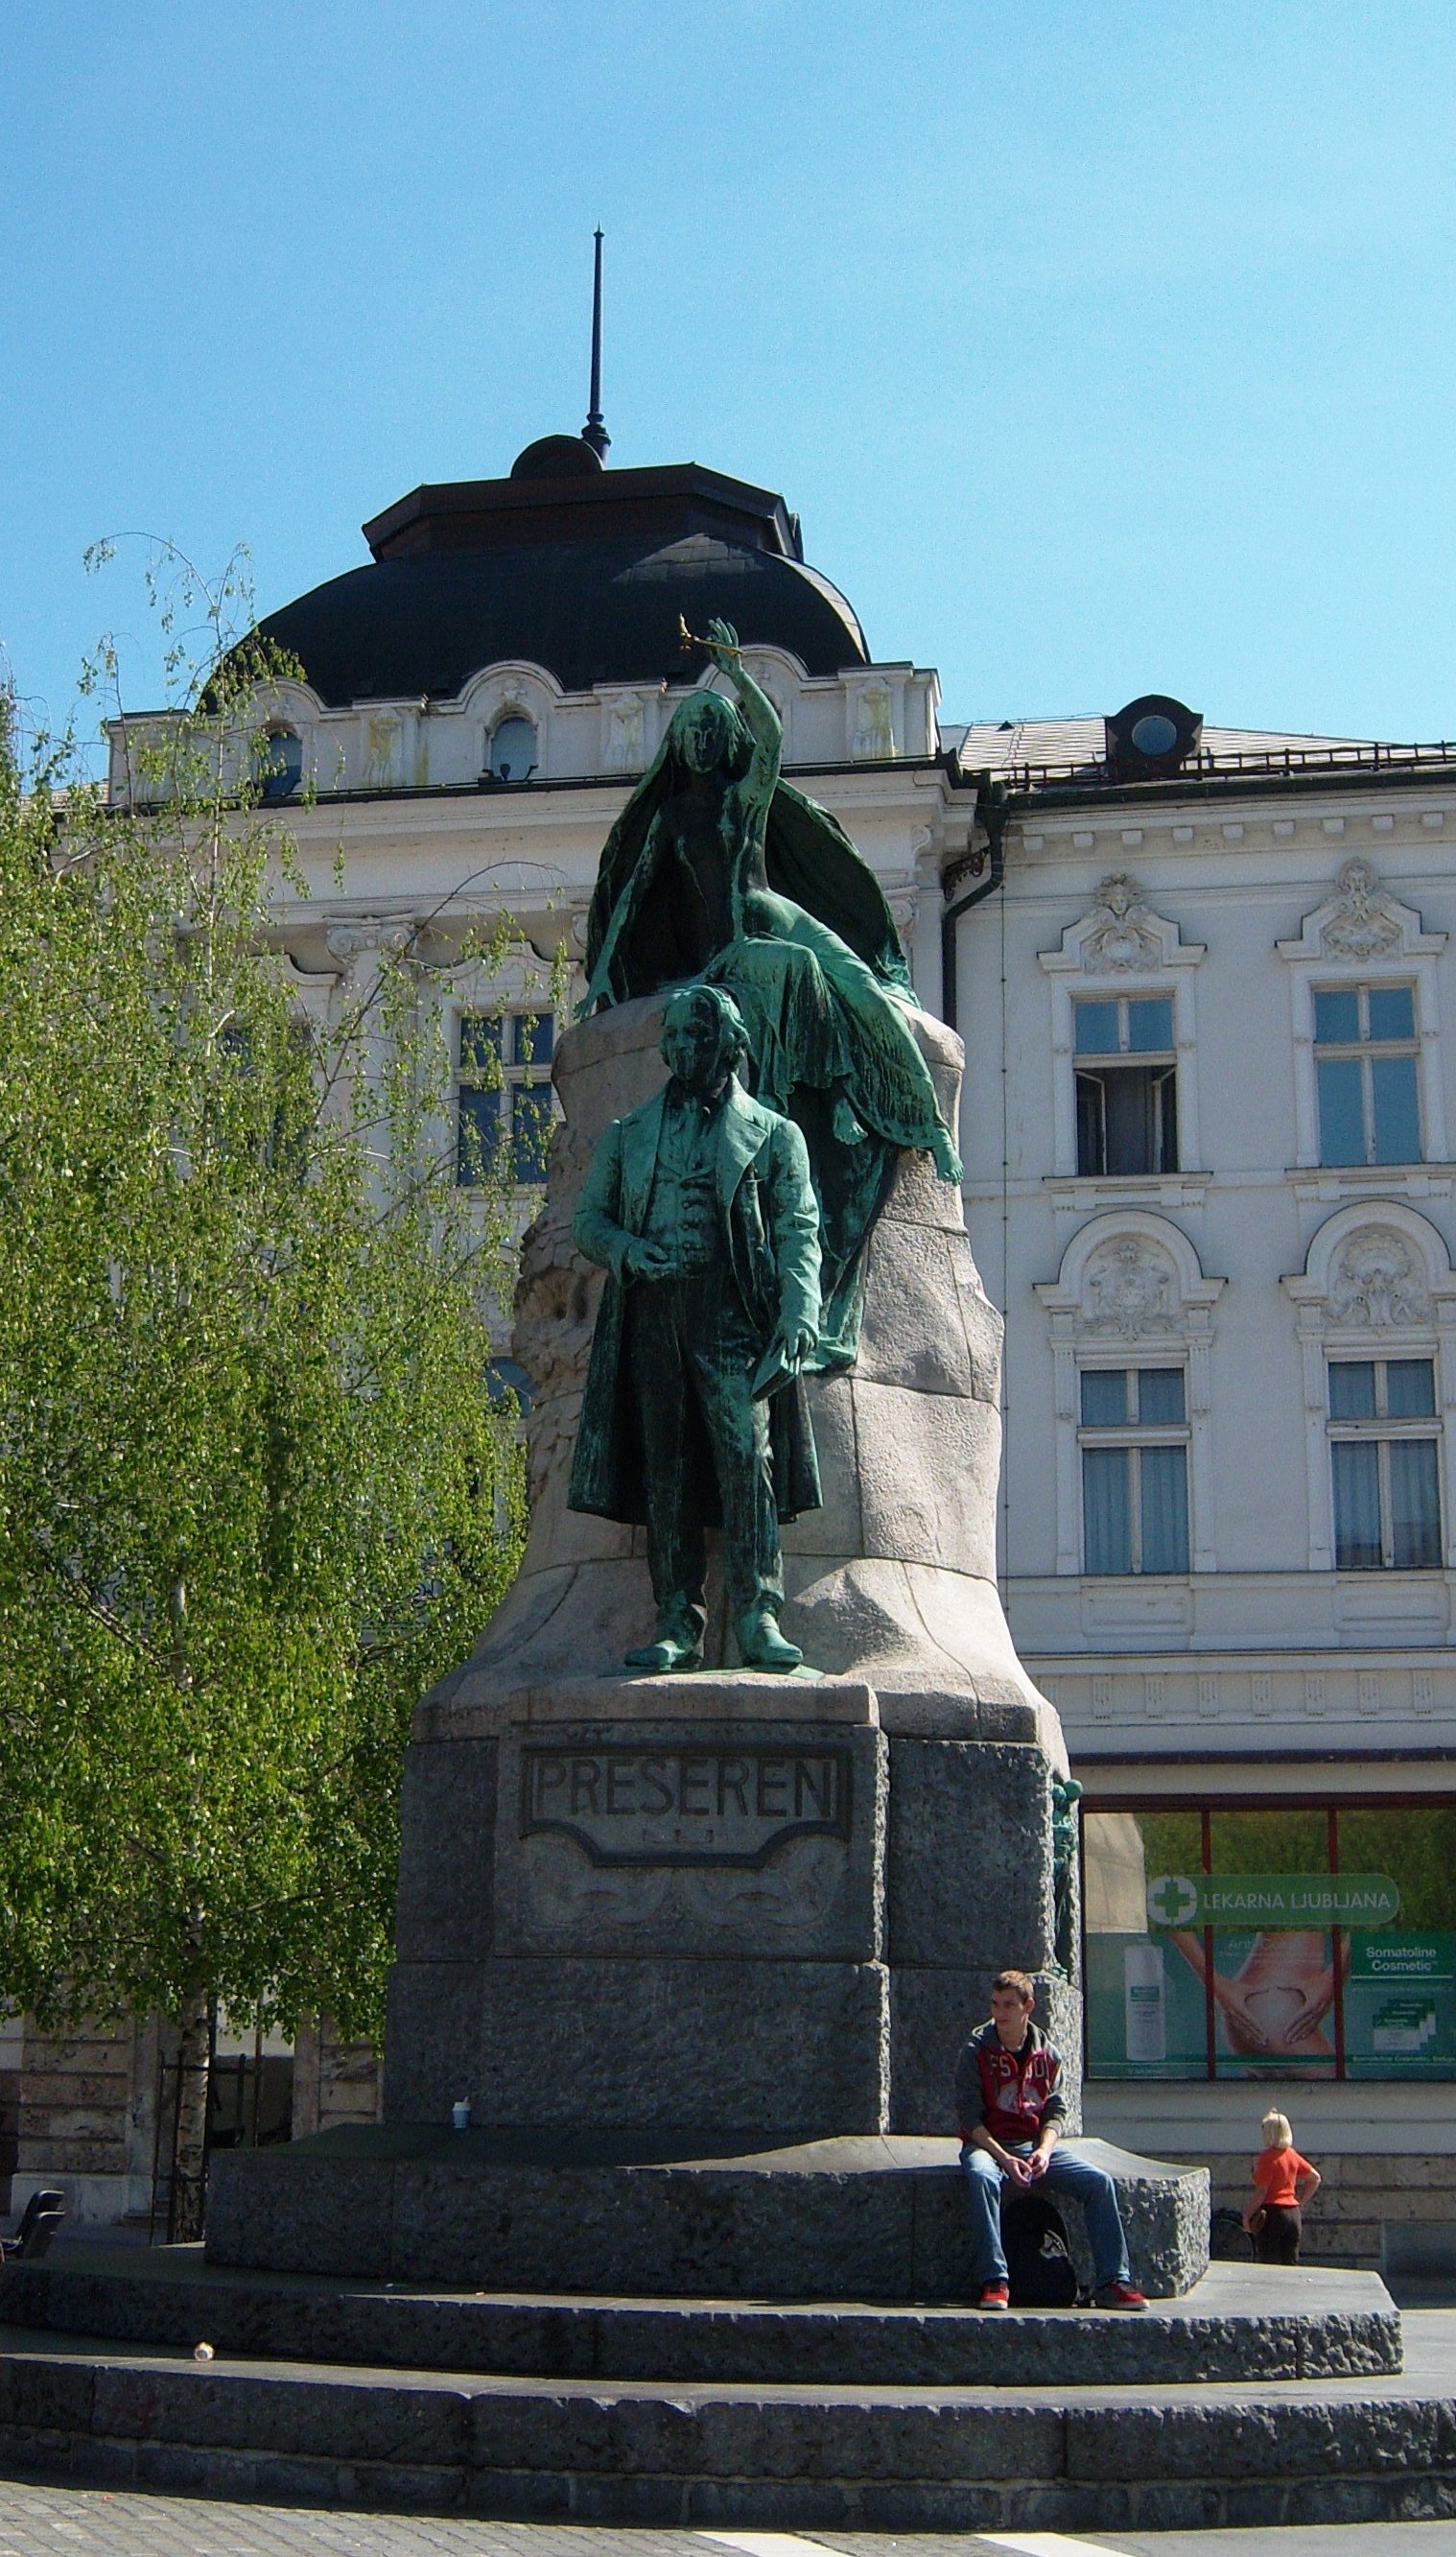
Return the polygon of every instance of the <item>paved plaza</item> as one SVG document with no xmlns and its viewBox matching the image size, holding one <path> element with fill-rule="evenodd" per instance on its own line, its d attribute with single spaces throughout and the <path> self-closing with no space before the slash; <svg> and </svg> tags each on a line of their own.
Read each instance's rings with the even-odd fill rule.
<svg viewBox="0 0 1456 2557">
<path fill-rule="evenodd" d="M 0 2557 L 64 2557 L 68 2550 L 95 2552 L 95 2557 L 1074 2557 L 1097 2549 L 1113 2557 L 1456 2557 L 1456 2521 L 1273 2529 L 1073 2535 L 1050 2532 L 893 2536 L 871 2534 L 673 2531 L 361 2514 L 0 2481 Z"/>
</svg>

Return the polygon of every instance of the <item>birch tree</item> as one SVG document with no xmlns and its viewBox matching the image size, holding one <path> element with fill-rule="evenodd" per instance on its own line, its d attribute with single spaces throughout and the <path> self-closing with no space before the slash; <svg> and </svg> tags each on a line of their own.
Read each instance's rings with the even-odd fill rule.
<svg viewBox="0 0 1456 2557">
<path fill-rule="evenodd" d="M 286 2026 L 327 2008 L 348 2033 L 377 2031 L 391 1934 L 401 1758 L 413 1702 L 472 1642 L 514 1572 L 524 1508 L 513 1413 L 487 1390 L 494 1310 L 507 1296 L 512 1198 L 502 1183 L 457 1192 L 444 1052 L 419 934 L 385 950 L 367 1001 L 331 1024 L 303 1018 L 280 954 L 280 898 L 294 859 L 283 821 L 264 801 L 250 717 L 272 670 L 248 644 L 212 653 L 207 683 L 151 740 L 134 810 L 112 808 L 52 748 L 24 772 L 12 724 L 0 741 L 0 1988 L 46 2020 L 162 2009 L 182 2038 L 176 2172 L 179 2234 L 199 2233 L 209 2028 L 217 2010 Z M 202 597 L 215 637 L 229 597 Z"/>
</svg>

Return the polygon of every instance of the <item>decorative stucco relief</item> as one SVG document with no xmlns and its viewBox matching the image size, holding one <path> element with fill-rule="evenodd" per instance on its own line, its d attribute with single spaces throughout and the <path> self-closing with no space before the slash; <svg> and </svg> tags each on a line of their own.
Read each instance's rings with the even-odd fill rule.
<svg viewBox="0 0 1456 2557">
<path fill-rule="evenodd" d="M 1380 879 L 1370 864 L 1357 857 L 1344 863 L 1337 874 L 1333 893 L 1303 917 L 1300 936 L 1276 943 L 1279 956 L 1297 968 L 1335 961 L 1360 965 L 1389 960 L 1433 959 L 1446 949 L 1446 934 L 1425 932 L 1419 911 L 1401 902 Z"/>
<path fill-rule="evenodd" d="M 647 759 L 645 737 L 646 702 L 640 693 L 626 693 L 610 699 L 605 706 L 604 768 L 610 772 L 636 773 L 644 769 Z"/>
<path fill-rule="evenodd" d="M 1132 1340 L 1178 1328 L 1178 1276 L 1168 1257 L 1143 1239 L 1123 1235 L 1101 1246 L 1088 1263 L 1083 1277 L 1082 1331 L 1121 1335 Z"/>
<path fill-rule="evenodd" d="M 1431 1312 L 1431 1296 L 1422 1265 L 1410 1241 L 1388 1226 L 1367 1226 L 1352 1234 L 1337 1254 L 1328 1298 L 1328 1320 L 1339 1326 L 1386 1328 L 1428 1323 Z"/>
<path fill-rule="evenodd" d="M 907 959 L 913 959 L 913 945 L 915 928 L 920 906 L 920 896 L 915 888 L 887 889 L 886 900 L 902 948 Z"/>
<path fill-rule="evenodd" d="M 365 790 L 383 790 L 398 786 L 401 777 L 400 766 L 403 730 L 399 716 L 391 712 L 369 714 L 366 723 L 366 752 L 361 785 Z"/>
<path fill-rule="evenodd" d="M 875 680 L 864 684 L 859 693 L 851 751 L 855 760 L 890 760 L 896 754 L 893 728 L 893 701 L 889 687 L 881 681 Z"/>
<path fill-rule="evenodd" d="M 1392 903 L 1382 894 L 1370 864 L 1354 858 L 1344 865 L 1337 875 L 1337 900 L 1324 910 L 1319 934 L 1325 952 L 1338 957 L 1362 960 L 1399 948 L 1403 937 L 1402 923 Z"/>
<path fill-rule="evenodd" d="M 1205 945 L 1182 943 L 1178 923 L 1155 913 L 1143 900 L 1139 885 L 1125 873 L 1104 876 L 1092 907 L 1062 933 L 1058 948 L 1039 953 L 1041 967 L 1052 975 L 1073 971 L 1087 976 L 1117 978 L 1193 967 L 1203 958 Z"/>
<path fill-rule="evenodd" d="M 1138 900 L 1138 890 L 1126 875 L 1111 875 L 1102 881 L 1099 901 L 1092 910 L 1081 945 L 1081 966 L 1087 974 L 1120 973 L 1155 969 L 1162 957 L 1164 927 Z"/>
<path fill-rule="evenodd" d="M 1394 1199 L 1344 1207 L 1324 1222 L 1311 1239 L 1303 1271 L 1282 1280 L 1283 1290 L 1298 1310 L 1298 1332 L 1323 1355 L 1326 1334 L 1342 1332 L 1431 1335 L 1456 1324 L 1456 1282 L 1442 1236 L 1424 1216 Z M 1323 1408 L 1322 1379 L 1314 1401 Z"/>
</svg>

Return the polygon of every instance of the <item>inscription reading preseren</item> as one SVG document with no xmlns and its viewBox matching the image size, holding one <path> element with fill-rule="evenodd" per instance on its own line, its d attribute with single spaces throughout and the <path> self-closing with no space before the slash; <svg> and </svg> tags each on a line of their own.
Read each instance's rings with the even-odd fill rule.
<svg viewBox="0 0 1456 2557">
<path fill-rule="evenodd" d="M 850 1835 L 852 1771 L 848 1750 L 700 1749 L 656 1750 L 609 1744 L 591 1748 L 525 1748 L 521 1760 L 520 1834 L 555 1832 L 573 1837 L 596 1864 L 761 1864 L 784 1839 L 800 1835 Z"/>
</svg>

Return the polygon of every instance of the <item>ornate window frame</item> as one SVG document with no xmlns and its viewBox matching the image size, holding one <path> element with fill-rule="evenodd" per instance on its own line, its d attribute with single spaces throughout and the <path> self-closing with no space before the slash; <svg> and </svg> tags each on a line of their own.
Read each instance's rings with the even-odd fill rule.
<svg viewBox="0 0 1456 2557">
<path fill-rule="evenodd" d="M 469 721 L 475 773 L 482 774 L 489 770 L 492 736 L 506 718 L 519 717 L 534 725 L 538 741 L 537 773 L 544 775 L 551 771 L 552 715 L 562 700 L 561 686 L 548 671 L 527 661 L 500 661 L 471 679 L 461 695 L 461 708 Z"/>
<path fill-rule="evenodd" d="M 300 774 L 298 783 L 285 802 L 294 806 L 311 789 L 331 787 L 330 776 L 322 770 L 320 728 L 326 706 L 312 688 L 295 677 L 281 676 L 272 679 L 255 693 L 242 726 L 242 734 L 250 736 L 258 731 L 290 733 L 300 741 Z"/>
<path fill-rule="evenodd" d="M 1440 1012 L 1437 962 L 1447 947 L 1446 933 L 1424 931 L 1421 915 L 1381 885 L 1372 865 L 1357 857 L 1342 864 L 1331 895 L 1303 917 L 1299 939 L 1277 941 L 1275 949 L 1289 971 L 1292 1012 L 1297 1169 L 1321 1169 L 1318 1101 L 1314 1046 L 1314 996 L 1316 988 L 1361 983 L 1382 986 L 1414 983 L 1418 1046 L 1417 1071 L 1424 1162 L 1445 1162 L 1448 1158 L 1439 1047 Z M 1380 1167 L 1386 1178 L 1398 1177 L 1398 1167 Z"/>
<path fill-rule="evenodd" d="M 1093 907 L 1063 931 L 1058 948 L 1038 953 L 1041 967 L 1052 980 L 1052 1044 L 1054 1061 L 1053 1167 L 1056 1177 L 1078 1177 L 1074 1024 L 1074 997 L 1170 993 L 1173 1009 L 1179 1169 L 1197 1170 L 1201 1158 L 1196 1082 L 1194 1070 L 1195 1018 L 1193 971 L 1206 954 L 1206 945 L 1182 943 L 1179 925 L 1144 905 L 1137 883 L 1124 873 L 1103 877 Z"/>
<path fill-rule="evenodd" d="M 1335 1571 L 1334 1504 L 1327 1423 L 1329 1418 L 1327 1365 L 1332 1356 L 1430 1357 L 1435 1364 L 1444 1567 L 1456 1569 L 1456 1278 L 1443 1238 L 1426 1218 L 1401 1202 L 1385 1198 L 1348 1204 L 1326 1219 L 1310 1240 L 1303 1273 L 1280 1281 L 1295 1310 L 1295 1329 L 1301 1352 L 1307 1463 L 1310 1571 Z"/>
<path fill-rule="evenodd" d="M 1189 1568 L 1198 1573 L 1215 1571 L 1211 1361 L 1214 1309 L 1228 1282 L 1207 1278 L 1191 1240 L 1169 1220 L 1150 1211 L 1128 1209 L 1098 1216 L 1077 1231 L 1065 1250 L 1057 1279 L 1034 1288 L 1049 1318 L 1054 1370 L 1058 1548 L 1057 1575 L 1083 1576 L 1082 1481 L 1079 1461 L 1080 1376 L 1085 1369 L 1160 1364 L 1184 1368 L 1189 1438 Z"/>
</svg>

